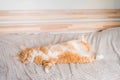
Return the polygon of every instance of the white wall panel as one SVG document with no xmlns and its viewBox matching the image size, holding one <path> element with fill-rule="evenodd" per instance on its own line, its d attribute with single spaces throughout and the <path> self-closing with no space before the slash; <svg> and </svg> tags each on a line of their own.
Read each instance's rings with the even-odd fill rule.
<svg viewBox="0 0 120 80">
<path fill-rule="evenodd" d="M 120 0 L 0 0 L 0 10 L 33 10 L 48 9 L 120 9 Z"/>
</svg>

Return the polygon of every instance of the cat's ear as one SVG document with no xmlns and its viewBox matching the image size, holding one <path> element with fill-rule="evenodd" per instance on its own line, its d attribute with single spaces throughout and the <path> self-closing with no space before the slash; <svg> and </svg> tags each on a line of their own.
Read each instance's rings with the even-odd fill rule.
<svg viewBox="0 0 120 80">
<path fill-rule="evenodd" d="M 86 39 L 87 35 L 83 34 L 82 33 L 81 39 L 82 41 L 87 42 Z"/>
<path fill-rule="evenodd" d="M 25 45 L 21 45 L 19 48 L 22 50 L 26 49 L 26 46 Z"/>
</svg>

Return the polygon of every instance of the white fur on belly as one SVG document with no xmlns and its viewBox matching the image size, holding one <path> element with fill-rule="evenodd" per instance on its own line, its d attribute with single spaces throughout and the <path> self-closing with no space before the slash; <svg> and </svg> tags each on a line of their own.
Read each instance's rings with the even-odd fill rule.
<svg viewBox="0 0 120 80">
<path fill-rule="evenodd" d="M 68 42 L 71 43 L 74 47 L 76 50 L 73 50 L 80 55 L 88 57 L 90 57 L 90 54 L 82 47 L 83 46 L 79 44 L 78 45 L 76 41 L 72 41 Z"/>
<path fill-rule="evenodd" d="M 33 62 L 35 57 L 38 56 L 40 56 L 44 58 L 44 59 L 48 59 L 49 57 L 47 55 L 40 51 L 38 52 L 35 50 L 33 50 L 33 56 L 32 54 L 31 64 Z"/>
<path fill-rule="evenodd" d="M 53 47 L 57 47 L 59 46 L 55 46 L 51 47 L 48 51 L 48 56 L 51 57 L 57 58 L 58 56 L 59 55 L 60 55 L 59 51 L 52 50 Z"/>
</svg>

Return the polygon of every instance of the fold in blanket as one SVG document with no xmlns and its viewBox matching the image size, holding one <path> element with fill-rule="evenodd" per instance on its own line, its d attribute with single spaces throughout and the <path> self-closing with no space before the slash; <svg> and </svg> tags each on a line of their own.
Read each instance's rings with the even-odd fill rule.
<svg viewBox="0 0 120 80">
<path fill-rule="evenodd" d="M 120 35 L 120 28 L 112 28 L 100 32 L 88 33 L 84 33 L 88 35 L 87 36 L 86 40 L 92 45 L 93 49 L 93 50 L 96 54 L 100 54 L 104 55 L 104 59 L 102 60 L 91 63 L 85 64 L 58 64 L 52 67 L 49 74 L 45 73 L 41 65 L 31 64 L 26 64 L 28 65 L 23 64 L 17 60 L 16 61 L 13 57 L 19 54 L 20 50 L 19 46 L 21 45 L 25 45 L 28 47 L 33 47 L 46 45 L 51 44 L 55 44 L 57 43 L 75 39 L 80 39 L 81 37 L 81 33 L 73 33 L 65 34 L 67 33 L 53 34 L 46 33 L 34 34 L 4 34 L 0 35 L 0 80 L 119 80 L 120 78 Z"/>
</svg>

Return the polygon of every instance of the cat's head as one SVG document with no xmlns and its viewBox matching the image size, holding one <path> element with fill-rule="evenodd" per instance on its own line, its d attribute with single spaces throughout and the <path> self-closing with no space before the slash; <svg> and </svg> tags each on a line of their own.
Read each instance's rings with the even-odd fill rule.
<svg viewBox="0 0 120 80">
<path fill-rule="evenodd" d="M 26 64 L 31 62 L 32 58 L 32 57 L 34 54 L 33 49 L 29 48 L 25 48 L 27 49 L 22 50 L 18 56 L 18 57 L 21 62 Z"/>
</svg>

